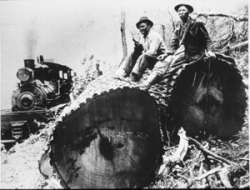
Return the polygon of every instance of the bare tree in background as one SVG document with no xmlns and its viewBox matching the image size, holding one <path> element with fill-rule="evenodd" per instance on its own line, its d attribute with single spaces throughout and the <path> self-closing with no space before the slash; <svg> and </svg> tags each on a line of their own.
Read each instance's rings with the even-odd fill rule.
<svg viewBox="0 0 250 190">
<path fill-rule="evenodd" d="M 122 43 L 123 55 L 122 59 L 120 63 L 121 64 L 127 55 L 127 49 L 126 34 L 126 23 L 125 25 L 126 21 L 126 15 L 124 11 L 122 11 L 121 14 L 121 28 L 120 26 L 121 35 Z"/>
</svg>

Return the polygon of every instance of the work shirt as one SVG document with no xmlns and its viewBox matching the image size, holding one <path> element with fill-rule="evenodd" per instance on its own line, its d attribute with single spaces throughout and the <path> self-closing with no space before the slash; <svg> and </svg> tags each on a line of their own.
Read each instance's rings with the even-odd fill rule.
<svg viewBox="0 0 250 190">
<path fill-rule="evenodd" d="M 156 57 L 160 55 L 165 53 L 166 51 L 166 47 L 165 42 L 164 42 L 162 37 L 157 33 L 151 30 L 150 30 L 147 36 L 145 37 L 141 35 L 139 41 L 139 42 L 143 47 L 143 53 L 149 56 Z"/>
<path fill-rule="evenodd" d="M 185 39 L 184 39 L 182 44 L 184 45 L 185 49 L 185 54 L 193 56 L 193 55 L 202 54 L 206 51 L 205 50 L 210 48 L 211 42 L 209 35 L 203 23 L 202 22 L 198 22 L 189 17 L 186 23 L 184 23 L 181 21 L 177 22 L 175 30 L 172 39 L 171 38 L 170 48 L 167 52 L 174 53 L 180 46 L 181 40 L 184 34 L 187 27 L 189 27 Z"/>
</svg>

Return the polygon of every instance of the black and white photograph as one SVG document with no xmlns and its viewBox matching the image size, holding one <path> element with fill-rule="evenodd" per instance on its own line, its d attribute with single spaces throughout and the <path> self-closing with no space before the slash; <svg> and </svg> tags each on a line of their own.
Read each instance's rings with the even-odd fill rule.
<svg viewBox="0 0 250 190">
<path fill-rule="evenodd" d="M 0 189 L 114 189 L 118 188 L 173 189 L 216 189 L 220 188 L 237 189 L 250 189 L 249 166 L 249 129 L 248 96 L 249 92 L 248 9 L 248 0 L 54 0 L 0 0 L 0 96 L 1 120 Z"/>
</svg>

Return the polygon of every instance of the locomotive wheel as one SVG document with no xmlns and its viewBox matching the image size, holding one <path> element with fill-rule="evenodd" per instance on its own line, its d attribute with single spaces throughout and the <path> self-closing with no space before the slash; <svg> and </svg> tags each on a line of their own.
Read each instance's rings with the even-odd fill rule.
<svg viewBox="0 0 250 190">
<path fill-rule="evenodd" d="M 217 59 L 211 59 L 207 61 L 200 61 L 195 64 L 188 66 L 181 74 L 177 80 L 172 96 L 172 100 L 170 104 L 170 110 L 175 121 L 186 128 L 189 135 L 212 133 L 221 137 L 229 137 L 236 133 L 241 128 L 243 121 L 244 113 L 246 105 L 246 95 L 241 76 L 233 66 L 221 61 L 221 62 Z"/>
<path fill-rule="evenodd" d="M 88 100 L 86 104 L 81 104 L 79 109 L 74 111 L 59 124 L 56 129 L 51 144 L 51 151 L 50 155 L 52 165 L 61 180 L 64 187 L 75 188 L 122 188 L 141 187 L 146 185 L 152 181 L 155 172 L 160 160 L 161 152 L 161 140 L 159 127 L 158 112 L 156 104 L 153 98 L 146 93 L 138 89 L 125 88 L 111 91 L 108 93 L 104 93 Z"/>
</svg>

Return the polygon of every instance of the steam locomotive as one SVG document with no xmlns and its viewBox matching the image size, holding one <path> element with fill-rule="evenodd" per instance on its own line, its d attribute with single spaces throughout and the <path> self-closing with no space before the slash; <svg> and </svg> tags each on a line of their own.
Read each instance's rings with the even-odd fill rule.
<svg viewBox="0 0 250 190">
<path fill-rule="evenodd" d="M 30 133 L 37 131 L 37 121 L 44 122 L 48 122 L 53 116 L 53 108 L 61 104 L 64 104 L 70 101 L 70 94 L 72 87 L 72 69 L 64 65 L 52 62 L 44 61 L 43 56 L 40 56 L 37 60 L 36 65 L 34 59 L 25 59 L 23 68 L 18 69 L 16 75 L 19 80 L 17 85 L 17 89 L 13 91 L 12 95 L 11 110 L 1 110 L 1 143 L 13 143 L 28 137 Z"/>
</svg>

